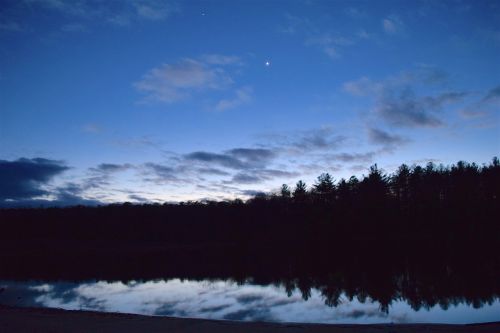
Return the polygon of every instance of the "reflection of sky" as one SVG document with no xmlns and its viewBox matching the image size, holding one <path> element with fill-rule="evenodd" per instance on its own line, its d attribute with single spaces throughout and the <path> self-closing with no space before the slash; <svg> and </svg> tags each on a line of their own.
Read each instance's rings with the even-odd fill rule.
<svg viewBox="0 0 500 333">
<path fill-rule="evenodd" d="M 336 323 L 424 322 L 459 323 L 484 322 L 499 320 L 500 304 L 498 300 L 479 309 L 462 304 L 444 310 L 437 306 L 429 310 L 414 311 L 403 301 L 393 301 L 388 314 L 381 311 L 378 303 L 369 301 L 362 303 L 355 299 L 351 301 L 342 296 L 339 307 L 327 307 L 319 291 L 312 289 L 311 296 L 307 301 L 303 300 L 299 291 L 295 290 L 289 298 L 283 288 L 270 285 L 266 286 L 247 284 L 241 285 L 228 281 L 194 281 L 173 279 L 167 281 L 161 280 L 142 282 L 110 282 L 62 283 L 0 282 L 0 304 L 23 306 L 37 306 L 70 309 L 82 309 L 102 311 L 215 319 L 258 321 Z"/>
</svg>

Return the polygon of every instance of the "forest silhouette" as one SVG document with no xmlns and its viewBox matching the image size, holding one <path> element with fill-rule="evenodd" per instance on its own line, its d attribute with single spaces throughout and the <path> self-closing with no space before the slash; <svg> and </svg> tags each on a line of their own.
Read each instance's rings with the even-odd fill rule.
<svg viewBox="0 0 500 333">
<path fill-rule="evenodd" d="M 500 161 L 495 157 L 490 164 L 479 166 L 473 163 L 461 162 L 447 167 L 430 163 L 424 167 L 401 165 L 394 174 L 386 175 L 374 164 L 366 177 L 335 180 L 329 173 L 321 174 L 310 188 L 302 180 L 293 188 L 283 185 L 278 193 L 258 195 L 248 200 L 189 202 L 174 204 L 114 204 L 97 207 L 80 206 L 64 208 L 0 209 L 0 279 L 86 280 L 91 279 L 126 280 L 169 278 L 210 279 L 231 279 L 242 283 L 250 279 L 256 283 L 282 285 L 289 293 L 298 287 L 305 299 L 310 296 L 312 287 L 320 290 L 328 305 L 338 305 L 342 294 L 362 300 L 368 298 L 379 301 L 385 311 L 393 300 L 404 299 L 415 309 L 439 304 L 444 308 L 464 301 L 477 307 L 498 299 L 500 292 L 500 257 L 497 246 L 500 242 L 499 196 L 500 186 Z"/>
</svg>

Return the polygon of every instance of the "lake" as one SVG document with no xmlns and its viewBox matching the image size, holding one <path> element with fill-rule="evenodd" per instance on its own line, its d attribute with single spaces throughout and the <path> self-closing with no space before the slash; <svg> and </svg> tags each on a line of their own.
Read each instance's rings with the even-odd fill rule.
<svg viewBox="0 0 500 333">
<path fill-rule="evenodd" d="M 477 303 L 472 299 L 437 300 L 438 304 L 419 308 L 403 297 L 392 299 L 388 306 L 361 294 L 351 298 L 343 291 L 335 297 L 334 304 L 325 295 L 325 291 L 317 288 L 302 290 L 281 284 L 260 285 L 251 280 L 241 281 L 214 279 L 191 280 L 174 278 L 166 280 L 161 279 L 146 281 L 86 281 L 82 282 L 0 281 L 0 305 L 44 307 L 130 313 L 150 315 L 250 321 L 331 323 L 417 323 L 421 322 L 434 323 L 470 323 L 500 321 L 500 302 L 497 296 L 490 297 L 489 301 Z"/>
</svg>

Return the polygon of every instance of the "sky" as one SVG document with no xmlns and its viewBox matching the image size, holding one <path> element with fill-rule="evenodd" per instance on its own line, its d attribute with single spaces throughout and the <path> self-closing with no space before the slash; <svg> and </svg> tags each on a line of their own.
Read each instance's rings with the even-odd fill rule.
<svg viewBox="0 0 500 333">
<path fill-rule="evenodd" d="M 275 191 L 284 183 L 292 187 L 300 178 L 311 186 L 319 174 L 329 172 L 336 180 L 367 174 L 368 167 L 376 163 L 384 172 L 391 173 L 402 163 L 424 165 L 429 162 L 447 165 L 462 160 L 484 164 L 500 153 L 500 1 L 294 1 L 26 0 L 0 0 L 0 184 L 0 206 L 89 204 L 119 202 L 168 202 L 246 198 L 257 193 Z"/>
</svg>

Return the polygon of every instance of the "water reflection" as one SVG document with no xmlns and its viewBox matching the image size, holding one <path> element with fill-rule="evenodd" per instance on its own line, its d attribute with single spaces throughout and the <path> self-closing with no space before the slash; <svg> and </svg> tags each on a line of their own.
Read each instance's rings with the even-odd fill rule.
<svg viewBox="0 0 500 333">
<path fill-rule="evenodd" d="M 259 285 L 249 282 L 240 284 L 230 280 L 189 280 L 172 279 L 167 280 L 116 282 L 101 281 L 80 283 L 64 282 L 53 283 L 0 281 L 0 304 L 22 306 L 51 307 L 69 309 L 77 309 L 200 318 L 253 321 L 340 323 L 421 322 L 464 323 L 492 321 L 499 320 L 500 304 L 498 298 L 479 310 L 462 303 L 451 306 L 446 310 L 438 306 L 434 306 L 427 310 L 415 310 L 404 300 L 394 300 L 386 311 L 380 303 L 369 298 L 359 297 L 351 299 L 344 293 L 340 294 L 335 308 L 330 306 L 322 291 L 315 288 L 309 289 L 307 300 L 298 288 L 291 290 L 282 285 Z"/>
</svg>

